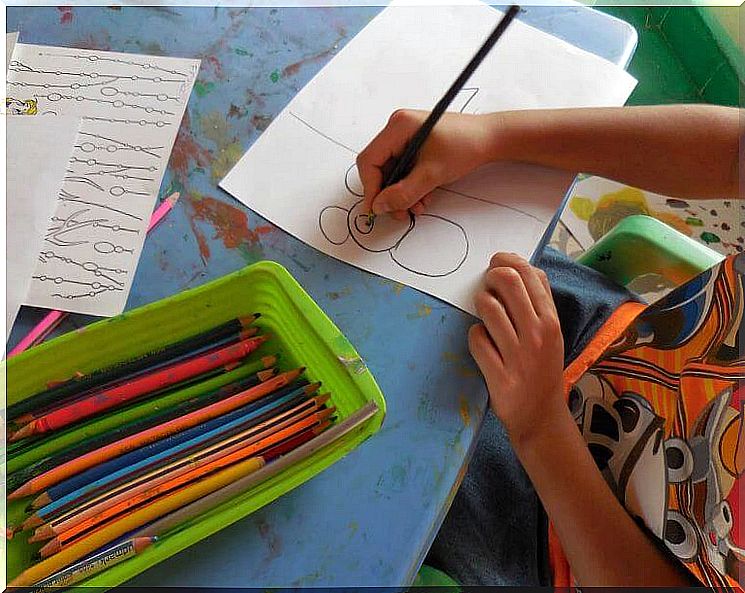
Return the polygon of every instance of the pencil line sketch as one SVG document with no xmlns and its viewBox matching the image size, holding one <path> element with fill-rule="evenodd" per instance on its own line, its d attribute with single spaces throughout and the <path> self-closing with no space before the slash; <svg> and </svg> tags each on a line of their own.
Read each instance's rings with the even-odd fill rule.
<svg viewBox="0 0 745 593">
<path fill-rule="evenodd" d="M 136 215 L 107 205 L 96 202 L 84 200 L 78 196 L 70 193 L 63 189 L 60 193 L 59 200 L 63 202 L 72 202 L 79 203 L 104 209 L 138 220 L 143 220 L 142 217 Z"/>
<path fill-rule="evenodd" d="M 387 253 L 393 262 L 402 268 L 414 274 L 433 278 L 444 277 L 457 272 L 467 259 L 469 251 L 469 241 L 465 229 L 458 223 L 445 217 L 433 214 L 422 214 L 417 216 L 410 212 L 408 221 L 396 221 L 387 217 L 372 218 L 362 208 L 363 199 L 360 199 L 349 208 L 336 205 L 324 207 L 319 214 L 319 226 L 324 237 L 333 245 L 341 245 L 350 239 L 361 249 L 370 253 Z M 416 237 L 417 224 L 426 224 L 429 230 L 447 242 L 448 248 L 445 261 L 434 261 L 415 247 L 408 250 L 407 242 Z M 346 171 L 344 184 L 348 192 L 359 199 L 363 197 L 362 190 L 354 187 L 351 176 L 357 167 L 352 164 Z M 346 232 L 339 233 L 339 227 L 346 225 Z M 346 220 L 340 222 L 338 214 Z"/>
<path fill-rule="evenodd" d="M 453 218 L 430 213 L 416 215 L 410 211 L 408 221 L 396 221 L 388 217 L 372 217 L 362 209 L 363 195 L 361 184 L 353 179 L 357 167 L 353 164 L 347 168 L 344 177 L 344 184 L 348 193 L 359 199 L 349 207 L 337 204 L 324 207 L 319 213 L 318 222 L 322 235 L 329 243 L 339 246 L 350 240 L 367 253 L 387 253 L 393 262 L 408 272 L 424 277 L 435 278 L 446 277 L 457 272 L 467 260 L 471 248 L 467 230 Z M 470 200 L 475 200 L 496 208 L 508 209 L 540 222 L 538 217 L 513 206 L 496 202 L 447 188 L 440 187 L 436 189 Z M 318 129 L 290 110 L 290 115 L 315 134 L 356 156 L 357 151 Z M 465 112 L 479 92 L 478 87 L 463 88 L 454 104 L 459 112 Z M 437 257 L 431 256 L 426 242 L 436 240 L 448 246 Z"/>
</svg>

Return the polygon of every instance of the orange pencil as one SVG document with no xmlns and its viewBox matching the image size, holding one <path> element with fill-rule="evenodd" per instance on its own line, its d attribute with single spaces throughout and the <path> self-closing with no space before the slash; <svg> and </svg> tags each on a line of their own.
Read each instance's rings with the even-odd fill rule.
<svg viewBox="0 0 745 593">
<path fill-rule="evenodd" d="M 255 436 L 244 438 L 244 432 L 196 453 L 184 460 L 179 460 L 161 469 L 155 470 L 135 480 L 138 484 L 126 484 L 120 493 L 113 496 L 109 492 L 102 495 L 103 500 L 82 510 L 76 509 L 67 518 L 50 522 L 38 528 L 28 542 L 43 541 L 65 533 L 70 534 L 75 527 L 78 532 L 90 529 L 94 525 L 112 517 L 128 509 L 213 471 L 243 458 L 247 446 L 276 431 L 297 421 L 306 415 L 314 412 L 328 400 L 329 395 L 325 394 L 308 400 L 284 413 L 285 421 L 281 422 L 282 418 L 277 417 L 261 424 L 274 423 L 269 429 L 262 429 L 262 425 L 249 429 L 253 431 L 260 430 Z M 226 448 L 228 442 L 237 441 Z"/>
<path fill-rule="evenodd" d="M 200 450 L 186 457 L 179 458 L 165 466 L 156 468 L 145 474 L 136 477 L 128 482 L 120 483 L 108 490 L 67 509 L 51 518 L 43 517 L 36 513 L 27 518 L 20 530 L 32 529 L 47 523 L 53 524 L 67 519 L 111 497 L 131 489 L 159 476 L 166 471 L 171 471 L 189 462 L 190 459 L 200 457 L 204 450 Z M 318 389 L 321 383 L 315 383 L 294 390 L 290 394 L 310 396 Z"/>
<path fill-rule="evenodd" d="M 244 448 L 242 452 L 244 458 L 266 449 L 326 420 L 335 412 L 335 408 L 329 408 L 304 418 Z M 67 532 L 49 541 L 39 552 L 41 558 L 47 558 L 64 550 L 102 529 L 106 528 L 108 524 L 104 523 L 96 530 L 88 534 L 83 534 L 81 529 L 74 529 L 72 534 L 68 536 Z M 177 491 L 164 494 L 161 499 L 176 495 L 183 489 L 190 487 L 182 485 Z M 263 459 L 259 456 L 252 459 L 260 459 L 263 467 Z M 119 520 L 115 518 L 113 522 Z"/>
<path fill-rule="evenodd" d="M 29 481 L 8 495 L 8 501 L 36 494 L 59 482 L 109 460 L 161 439 L 169 434 L 164 435 L 157 429 L 165 425 L 160 425 L 129 436 L 94 450 L 53 468 Z M 275 373 L 275 369 L 269 369 L 256 373 L 259 380 L 263 382 L 272 377 Z"/>
<path fill-rule="evenodd" d="M 305 369 L 302 368 L 280 374 L 247 390 L 234 395 L 187 414 L 128 437 L 117 442 L 122 448 L 128 439 L 138 439 L 142 442 L 151 442 L 178 432 L 219 416 L 242 406 L 246 405 L 287 385 L 301 375 Z M 45 504 L 49 503 L 41 501 Z"/>
<path fill-rule="evenodd" d="M 6 587 L 28 587 L 82 558 L 112 541 L 164 515 L 204 497 L 260 469 L 264 465 L 260 458 L 253 457 L 212 474 L 203 479 L 188 485 L 149 503 L 96 530 L 58 553 L 31 566 L 8 583 Z"/>
<path fill-rule="evenodd" d="M 85 398 L 56 409 L 34 420 L 9 436 L 8 441 L 13 442 L 28 437 L 59 429 L 114 407 L 119 406 L 139 397 L 237 362 L 255 350 L 268 339 L 268 336 L 260 336 L 239 342 L 179 363 L 155 371 L 122 384 L 93 393 Z"/>
</svg>

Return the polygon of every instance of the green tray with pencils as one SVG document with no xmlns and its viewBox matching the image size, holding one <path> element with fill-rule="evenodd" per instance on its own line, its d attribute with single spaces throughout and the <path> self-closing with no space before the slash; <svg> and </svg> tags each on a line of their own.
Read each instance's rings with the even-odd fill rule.
<svg viewBox="0 0 745 593">
<path fill-rule="evenodd" d="M 385 413 L 385 402 L 375 380 L 356 350 L 292 276 L 280 264 L 265 261 L 188 291 L 72 332 L 10 359 L 7 363 L 7 402 L 9 406 L 72 376 L 87 374 L 164 347 L 214 327 L 229 320 L 259 312 L 262 316 L 253 324 L 271 338 L 247 359 L 252 362 L 277 353 L 281 371 L 304 366 L 306 380 L 323 383 L 323 391 L 330 393 L 337 423 L 353 426 L 327 445 L 313 449 L 312 453 L 226 501 L 158 535 L 156 544 L 80 583 L 86 586 L 113 587 L 258 509 L 318 474 L 380 429 Z M 21 447 L 10 444 L 5 469 L 8 476 L 83 440 L 144 417 L 153 411 L 153 401 L 163 408 L 184 397 L 181 389 L 118 409 Z M 39 545 L 29 544 L 24 537 L 15 537 L 7 542 L 7 575 L 9 581 L 33 564 Z M 7 516 L 9 526 L 23 520 L 28 499 L 19 499 L 8 503 Z M 239 379 L 242 370 L 230 371 Z"/>
</svg>

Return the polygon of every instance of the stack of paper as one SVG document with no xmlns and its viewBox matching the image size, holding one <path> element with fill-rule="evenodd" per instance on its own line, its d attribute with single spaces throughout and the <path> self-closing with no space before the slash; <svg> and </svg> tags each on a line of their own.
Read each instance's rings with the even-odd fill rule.
<svg viewBox="0 0 745 593">
<path fill-rule="evenodd" d="M 22 44 L 18 43 L 8 64 L 7 99 L 8 114 L 30 119 L 72 117 L 82 120 L 76 138 L 67 145 L 60 143 L 57 149 L 63 154 L 69 145 L 61 186 L 55 192 L 55 209 L 47 222 L 40 250 L 34 254 L 35 266 L 25 303 L 36 306 L 106 316 L 117 314 L 124 309 L 144 241 L 148 223 L 200 62 L 193 60 Z M 48 166 L 43 154 L 39 153 L 18 170 L 18 174 L 41 171 Z M 50 149 L 59 139 L 49 127 L 43 146 Z"/>
</svg>

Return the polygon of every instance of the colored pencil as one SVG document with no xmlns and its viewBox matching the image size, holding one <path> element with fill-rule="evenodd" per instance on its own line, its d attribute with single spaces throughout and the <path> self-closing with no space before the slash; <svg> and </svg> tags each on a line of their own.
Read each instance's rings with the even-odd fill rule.
<svg viewBox="0 0 745 593">
<path fill-rule="evenodd" d="M 300 368 L 293 371 L 286 372 L 245 391 L 210 405 L 179 418 L 170 421 L 148 430 L 156 432 L 164 436 L 215 418 L 242 406 L 254 402 L 275 391 L 286 386 L 300 376 L 305 369 Z M 63 504 L 59 501 L 52 501 L 49 505 L 55 505 L 55 509 Z"/>
<path fill-rule="evenodd" d="M 44 340 L 48 334 L 55 329 L 68 314 L 65 312 L 57 310 L 53 310 L 46 314 L 42 319 L 8 354 L 8 358 L 15 356 Z"/>
<path fill-rule="evenodd" d="M 104 449 L 109 445 L 126 437 L 178 417 L 253 386 L 261 382 L 262 371 L 269 370 L 277 363 L 277 356 L 268 356 L 244 365 L 240 370 L 244 377 L 220 386 L 213 380 L 209 380 L 181 391 L 193 392 L 194 396 L 173 405 L 164 405 L 160 411 L 155 407 L 156 413 L 121 425 L 100 435 L 95 435 L 12 473 L 7 480 L 7 490 L 11 492 L 9 500 L 20 498 L 34 494 L 56 482 L 60 475 L 67 477 L 85 466 L 84 458 L 88 453 L 101 451 L 97 461 L 103 461 L 105 457 Z M 32 480 L 53 471 L 61 468 L 37 483 Z M 69 462 L 74 463 L 63 468 Z"/>
<path fill-rule="evenodd" d="M 59 510 L 53 508 L 50 512 L 45 512 L 43 508 L 32 515 L 24 522 L 22 529 L 29 529 L 37 527 L 47 522 L 53 525 L 85 512 L 92 507 L 112 497 L 131 490 L 161 476 L 169 471 L 173 471 L 189 464 L 191 460 L 200 458 L 205 455 L 204 451 L 200 450 L 186 457 L 181 457 L 165 465 L 158 466 L 154 468 L 147 467 L 141 472 L 134 476 L 128 476 L 125 481 L 119 481 L 108 489 L 100 493 L 94 493 L 92 498 L 86 497 L 81 501 L 75 501 Z M 308 385 L 284 394 L 277 402 L 277 406 L 268 411 L 263 412 L 251 422 L 252 426 L 262 423 L 273 415 L 282 413 L 290 409 L 315 392 L 320 384 Z"/>
<path fill-rule="evenodd" d="M 405 177 L 412 169 L 420 149 L 430 134 L 435 125 L 446 111 L 459 92 L 511 23 L 521 8 L 513 4 L 506 12 L 496 27 L 437 104 L 417 131 L 408 142 L 401 155 L 396 159 L 391 161 L 391 165 L 386 167 L 386 172 L 383 179 L 382 186 L 384 188 L 396 183 Z M 369 216 L 374 217 L 374 213 Z"/>
<path fill-rule="evenodd" d="M 165 368 L 118 386 L 95 393 L 87 398 L 56 410 L 31 422 L 10 436 L 9 440 L 13 441 L 33 435 L 58 429 L 132 400 L 146 394 L 181 382 L 236 362 L 251 353 L 267 340 L 267 335 L 246 340 L 200 356 L 193 360 L 188 360 Z"/>
<path fill-rule="evenodd" d="M 270 463 L 253 474 L 236 480 L 222 488 L 200 498 L 132 532 L 132 536 L 148 536 L 164 534 L 226 502 L 248 491 L 258 484 L 271 478 L 293 465 L 298 464 L 329 444 L 337 441 L 361 426 L 375 416 L 380 410 L 375 402 L 370 402 L 313 439 Z"/>
<path fill-rule="evenodd" d="M 89 397 L 99 392 L 124 385 L 134 380 L 167 368 L 178 363 L 192 360 L 233 344 L 247 340 L 258 333 L 258 327 L 250 327 L 234 332 L 230 332 L 223 336 L 216 336 L 214 340 L 189 351 L 181 353 L 176 352 L 173 357 L 147 364 L 137 361 L 139 367 L 123 374 L 119 370 L 127 370 L 120 364 L 106 376 L 100 375 L 100 380 L 87 388 L 81 389 L 17 417 L 12 421 L 16 428 L 21 428 L 37 419 Z M 66 383 L 89 383 L 92 375 L 70 380 Z M 180 384 L 168 385 L 168 389 L 184 386 Z M 60 389 L 65 384 L 54 387 Z M 153 394 L 159 394 L 156 390 Z"/>
<path fill-rule="evenodd" d="M 68 379 L 40 392 L 8 406 L 7 411 L 8 419 L 13 420 L 25 414 L 63 400 L 68 397 L 99 387 L 156 364 L 167 361 L 223 339 L 228 336 L 236 335 L 256 320 L 260 316 L 255 314 L 248 316 L 232 319 L 208 330 L 163 347 L 148 352 L 137 357 L 94 372 Z"/>
<path fill-rule="evenodd" d="M 93 532 L 85 538 L 28 568 L 8 583 L 8 587 L 25 587 L 30 586 L 85 556 L 118 537 L 150 522 L 157 518 L 199 499 L 259 469 L 263 464 L 254 457 L 219 471 L 195 483 L 148 504 L 121 518 Z"/>
<path fill-rule="evenodd" d="M 257 453 L 296 435 L 327 420 L 334 410 L 328 409 L 301 419 L 301 420 L 271 434 L 263 439 L 245 448 L 247 453 Z M 78 542 L 83 541 L 100 530 L 105 530 L 107 526 L 126 519 L 126 514 L 85 534 L 69 543 L 62 542 L 57 538 L 49 541 L 38 551 L 42 559 L 58 553 L 74 545 Z M 145 508 L 162 500 L 175 497 L 204 481 L 208 480 L 212 477 L 208 475 L 195 483 L 188 484 L 151 502 L 140 508 Z M 264 459 L 260 456 L 253 455 L 247 461 L 256 460 L 258 470 L 265 465 Z M 227 470 L 246 462 L 240 461 L 226 468 Z M 136 513 L 139 509 L 134 509 L 132 513 Z M 218 470 L 217 474 L 225 470 Z"/>
<path fill-rule="evenodd" d="M 139 554 L 155 542 L 158 538 L 154 537 L 140 537 L 127 540 L 108 547 L 104 550 L 82 560 L 36 583 L 30 593 L 35 593 L 48 590 L 49 588 L 68 587 Z"/>
<path fill-rule="evenodd" d="M 17 442 L 11 445 L 23 445 L 22 449 L 14 455 L 8 450 L 8 470 L 11 474 L 14 485 L 7 488 L 17 488 L 15 475 L 19 470 L 44 459 L 61 454 L 77 447 L 81 447 L 81 453 L 89 451 L 144 429 L 162 423 L 156 419 L 161 414 L 183 404 L 187 401 L 197 401 L 204 396 L 206 402 L 213 402 L 224 397 L 219 395 L 213 400 L 209 394 L 215 394 L 230 385 L 242 381 L 252 374 L 274 365 L 277 356 L 265 356 L 258 359 L 244 362 L 232 370 L 217 374 L 210 378 L 171 390 L 157 396 L 140 399 L 125 407 L 92 418 L 78 425 L 74 425 L 66 429 Z M 197 408 L 190 409 L 186 405 L 184 414 Z M 157 421 L 151 422 L 154 417 Z"/>
<path fill-rule="evenodd" d="M 63 319 L 67 317 L 68 313 L 57 310 L 52 310 L 8 353 L 7 357 L 10 358 L 22 352 L 43 341 L 53 329 L 59 325 Z M 175 192 L 167 197 L 151 216 L 147 232 L 152 231 L 163 219 L 179 199 L 179 192 Z"/>
<path fill-rule="evenodd" d="M 159 224 L 170 211 L 180 198 L 180 192 L 174 192 L 163 200 L 153 213 L 152 213 L 147 231 L 150 232 Z"/>
<path fill-rule="evenodd" d="M 39 498 L 47 503 L 64 498 L 74 492 L 83 490 L 90 491 L 90 485 L 97 484 L 101 486 L 116 480 L 120 476 L 132 475 L 140 469 L 170 458 L 180 453 L 203 446 L 239 431 L 248 423 L 255 419 L 271 412 L 275 405 L 275 398 L 268 402 L 262 397 L 257 403 L 240 408 L 231 413 L 213 419 L 129 452 L 73 476 L 51 487 L 45 491 L 46 496 Z M 39 501 L 34 500 L 34 506 L 38 506 Z"/>
<path fill-rule="evenodd" d="M 63 495 L 53 500 L 47 491 L 34 501 L 33 507 L 38 510 L 22 524 L 25 530 L 45 521 L 55 520 L 75 514 L 90 506 L 92 502 L 138 484 L 146 479 L 143 474 L 152 475 L 148 472 L 166 472 L 185 462 L 183 458 L 194 450 L 198 453 L 205 451 L 202 447 L 213 446 L 215 442 L 220 443 L 220 435 L 227 439 L 234 439 L 237 432 L 241 438 L 257 429 L 257 425 L 272 419 L 273 413 L 277 410 L 286 411 L 286 406 L 291 400 L 296 405 L 301 397 L 294 393 L 286 395 L 278 401 L 279 408 L 272 406 L 270 410 L 258 409 L 231 423 L 230 427 L 224 431 L 216 430 L 211 431 L 212 439 L 200 436 L 136 463 L 104 476 L 93 482 L 89 482 L 72 491 L 63 491 Z M 314 389 L 314 385 L 302 389 Z"/>
<path fill-rule="evenodd" d="M 30 541 L 40 541 L 57 536 L 74 528 L 87 529 L 96 522 L 100 522 L 155 496 L 203 476 L 217 468 L 228 465 L 242 458 L 236 457 L 250 442 L 240 440 L 230 445 L 225 444 L 213 451 L 199 451 L 162 469 L 153 471 L 139 479 L 136 484 L 128 485 L 126 489 L 115 495 L 108 495 L 98 503 L 76 512 L 62 521 L 54 521 L 38 527 Z M 308 409 L 317 411 L 328 399 L 328 393 L 309 400 L 313 404 Z M 85 527 L 78 527 L 85 523 Z"/>
<path fill-rule="evenodd" d="M 308 414 L 314 409 L 318 410 L 318 405 L 291 415 L 284 421 L 254 436 L 249 440 L 239 440 L 231 444 L 225 443 L 225 449 L 232 449 L 226 453 L 220 452 L 222 456 L 208 464 L 178 476 L 169 475 L 169 479 L 160 484 L 154 484 L 142 493 L 130 495 L 129 499 L 109 507 L 94 515 L 74 524 L 52 538 L 40 551 L 42 557 L 59 552 L 62 548 L 91 530 L 125 512 L 141 505 L 148 501 L 173 491 L 218 470 L 241 461 L 251 456 L 259 455 L 263 450 L 324 422 L 335 410 L 331 408 Z M 28 541 L 38 541 L 42 539 L 35 536 Z"/>
<path fill-rule="evenodd" d="M 52 412 L 86 398 L 98 391 L 121 385 L 127 382 L 180 362 L 187 361 L 255 336 L 258 332 L 258 327 L 249 327 L 237 333 L 232 334 L 199 348 L 168 360 L 157 363 L 128 374 L 124 377 L 96 385 L 94 388 L 77 393 L 39 409 L 21 415 L 13 421 L 16 426 L 20 427 Z M 171 385 L 167 389 L 182 387 L 190 381 L 186 380 L 183 384 Z M 156 391 L 147 395 L 152 396 L 160 394 L 160 392 Z M 198 379 L 203 380 L 203 376 Z"/>
<path fill-rule="evenodd" d="M 156 431 L 143 431 L 129 435 L 124 438 L 99 447 L 88 452 L 71 458 L 66 462 L 58 465 L 45 473 L 30 480 L 9 495 L 7 500 L 12 500 L 35 494 L 64 480 L 80 474 L 90 468 L 99 467 L 105 462 L 114 458 L 119 458 L 134 450 L 163 439 Z M 243 380 L 229 385 L 216 391 L 177 406 L 173 409 L 168 409 L 148 420 L 147 425 L 156 426 L 213 402 L 250 388 L 272 377 L 275 373 L 275 369 L 266 369 Z"/>
</svg>

